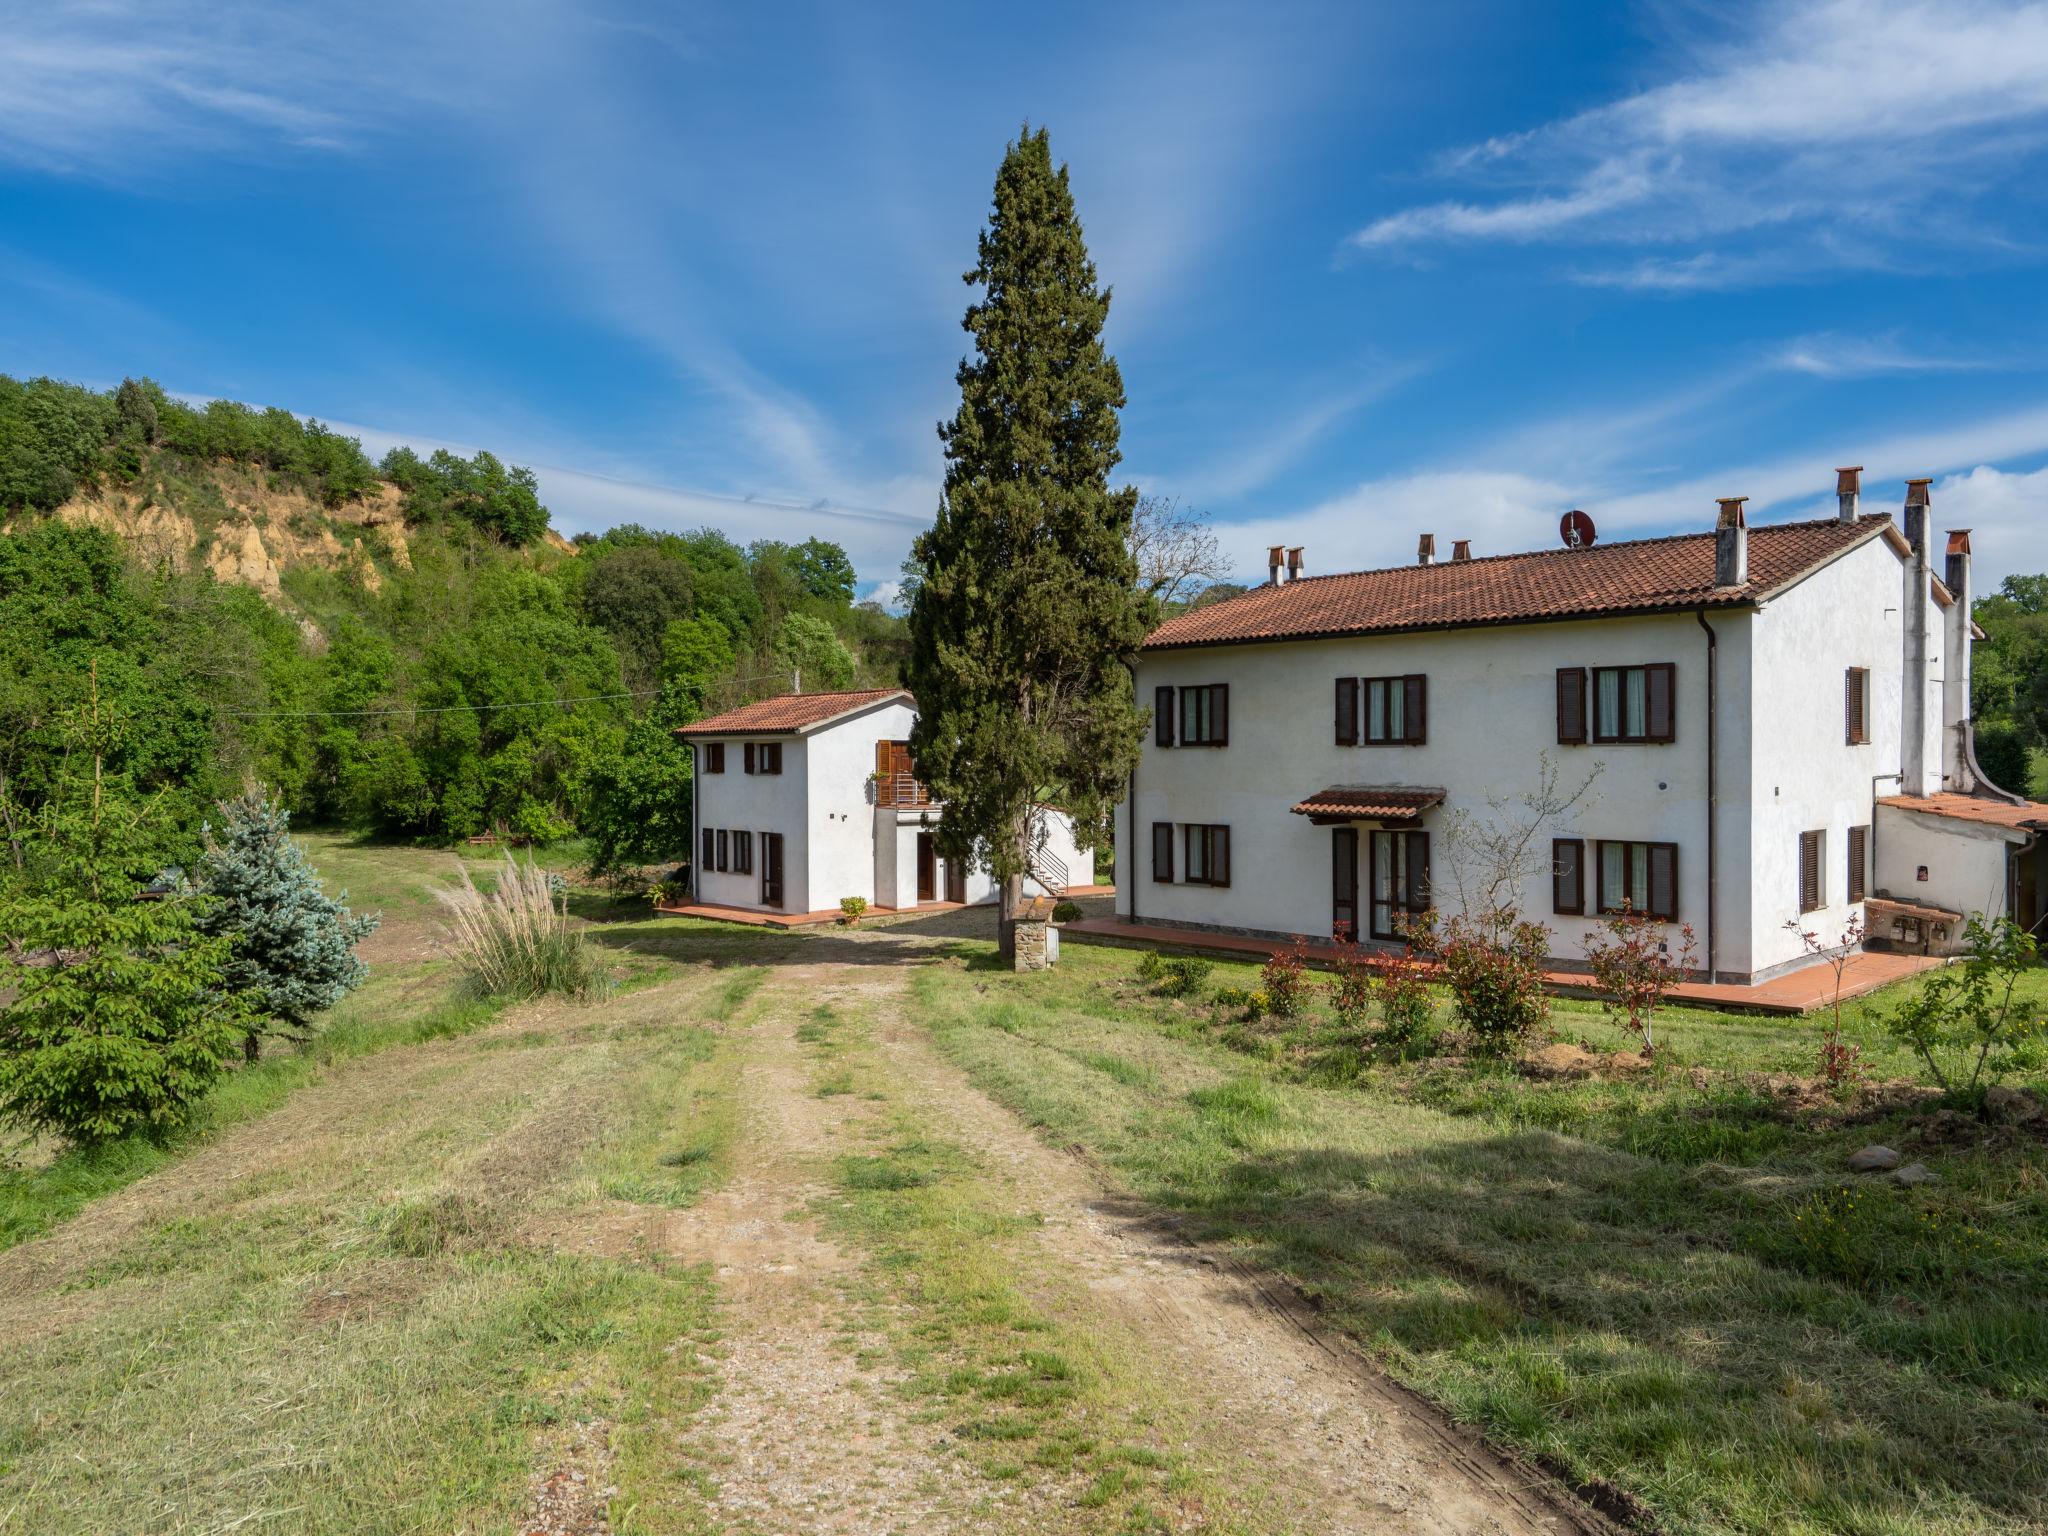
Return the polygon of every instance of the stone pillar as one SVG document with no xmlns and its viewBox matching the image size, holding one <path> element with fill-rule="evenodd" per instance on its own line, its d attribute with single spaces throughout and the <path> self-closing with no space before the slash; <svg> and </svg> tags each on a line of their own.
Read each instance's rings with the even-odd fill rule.
<svg viewBox="0 0 2048 1536">
<path fill-rule="evenodd" d="M 1051 966 L 1053 953 L 1049 933 L 1054 902 L 1051 897 L 1027 898 L 1020 906 L 1011 925 L 1011 967 L 1018 972 L 1045 970 Z"/>
</svg>

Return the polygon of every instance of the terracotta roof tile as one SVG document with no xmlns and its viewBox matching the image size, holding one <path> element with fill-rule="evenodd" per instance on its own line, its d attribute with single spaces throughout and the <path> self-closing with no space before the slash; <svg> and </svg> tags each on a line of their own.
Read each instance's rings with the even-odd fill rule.
<svg viewBox="0 0 2048 1536">
<path fill-rule="evenodd" d="M 1981 824 L 2002 826 L 2016 830 L 2035 828 L 2048 829 L 2048 804 L 2036 803 L 2015 804 L 1993 799 L 1953 792 L 1944 792 L 1929 796 L 1892 796 L 1879 798 L 1879 805 Z"/>
<path fill-rule="evenodd" d="M 796 734 L 876 704 L 897 699 L 913 704 L 913 696 L 904 688 L 785 695 L 752 703 L 705 718 L 678 729 L 674 734 L 683 737 Z"/>
<path fill-rule="evenodd" d="M 1745 606 L 1773 595 L 1856 545 L 1892 531 L 1889 517 L 1880 514 L 1845 524 L 1836 519 L 1752 527 L 1748 534 L 1749 582 L 1733 589 L 1714 586 L 1714 534 L 1709 532 L 1523 553 L 1310 578 L 1266 587 L 1170 619 L 1147 639 L 1146 650 L 1462 627 L 1647 612 Z"/>
<path fill-rule="evenodd" d="M 1442 803 L 1446 794 L 1445 789 L 1413 786 L 1331 786 L 1308 797 L 1291 807 L 1292 812 L 1318 819 L 1413 820 L 1424 810 Z"/>
</svg>

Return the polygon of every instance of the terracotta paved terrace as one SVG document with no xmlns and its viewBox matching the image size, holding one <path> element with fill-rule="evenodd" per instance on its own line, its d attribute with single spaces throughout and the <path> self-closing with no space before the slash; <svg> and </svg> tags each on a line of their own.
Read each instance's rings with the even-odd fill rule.
<svg viewBox="0 0 2048 1536">
<path fill-rule="evenodd" d="M 1686 982 L 1673 987 L 1670 997 L 1692 1005 L 1780 1015 L 1802 1015 L 1829 1006 L 1834 999 L 1834 975 L 1831 967 L 1816 963 L 1751 986 Z M 1226 934 L 1206 933 L 1109 917 L 1084 919 L 1062 925 L 1063 934 L 1076 938 L 1169 947 L 1260 960 L 1289 947 L 1290 943 Z M 1865 952 L 1852 957 L 1843 974 L 1841 996 L 1845 1001 L 1944 963 L 1933 957 Z M 1545 989 L 1560 996 L 1597 996 L 1583 972 L 1547 971 Z M 1335 958 L 1335 946 L 1311 940 L 1305 947 L 1311 963 Z"/>
<path fill-rule="evenodd" d="M 839 922 L 843 915 L 838 908 L 801 912 L 783 912 L 688 901 L 658 905 L 655 909 L 658 913 L 788 930 Z M 927 901 L 913 907 L 895 908 L 870 905 L 862 915 L 863 923 L 900 916 L 961 910 L 964 904 L 946 901 Z M 1114 896 L 1114 885 L 1070 886 L 1068 896 L 1073 899 Z"/>
</svg>

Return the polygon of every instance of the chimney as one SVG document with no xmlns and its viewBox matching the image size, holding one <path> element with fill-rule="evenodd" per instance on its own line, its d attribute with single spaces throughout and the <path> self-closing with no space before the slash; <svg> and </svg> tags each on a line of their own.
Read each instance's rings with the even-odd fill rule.
<svg viewBox="0 0 2048 1536">
<path fill-rule="evenodd" d="M 1435 538 L 1433 533 L 1424 533 L 1419 536 L 1417 563 L 1424 566 L 1435 564 Z"/>
<path fill-rule="evenodd" d="M 1455 562 L 1465 562 L 1471 560 L 1471 548 L 1470 541 L 1465 539 L 1454 540 L 1451 559 Z"/>
<path fill-rule="evenodd" d="M 1740 586 L 1747 583 L 1747 533 L 1743 507 L 1747 497 L 1718 498 L 1719 512 L 1715 536 L 1715 586 L 1722 588 Z"/>
<path fill-rule="evenodd" d="M 1300 580 L 1305 574 L 1304 547 L 1289 547 L 1286 552 L 1287 575 L 1290 582 Z"/>
<path fill-rule="evenodd" d="M 1282 546 L 1271 546 L 1268 551 L 1269 561 L 1269 584 L 1276 586 L 1280 584 L 1282 577 L 1284 549 Z"/>
<path fill-rule="evenodd" d="M 1968 596 L 1971 547 L 1969 529 L 1955 529 L 1948 534 L 1945 560 L 1944 583 L 1957 598 L 1960 604 L 1966 604 Z"/>
<path fill-rule="evenodd" d="M 1861 466 L 1837 468 L 1837 489 L 1839 512 L 1839 520 L 1843 523 L 1854 523 L 1859 517 Z"/>
<path fill-rule="evenodd" d="M 1931 478 L 1907 480 L 1904 510 L 1904 533 L 1908 542 L 1917 553 L 1926 554 Z"/>
<path fill-rule="evenodd" d="M 1943 579 L 1954 599 L 1944 615 L 1943 694 L 1943 766 L 1945 786 L 1966 793 L 1978 789 L 1981 778 L 1975 758 L 1971 697 L 1973 599 L 1969 529 L 1955 529 L 1948 532 Z"/>
</svg>

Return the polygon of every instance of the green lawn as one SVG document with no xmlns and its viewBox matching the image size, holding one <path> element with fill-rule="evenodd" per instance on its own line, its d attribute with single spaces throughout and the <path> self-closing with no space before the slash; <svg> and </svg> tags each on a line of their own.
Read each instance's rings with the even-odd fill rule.
<svg viewBox="0 0 2048 1536">
<path fill-rule="evenodd" d="M 2042 1413 L 2048 1405 L 2048 1142 L 2014 1133 L 1950 1145 L 1927 1108 L 1786 1107 L 1771 1074 L 1811 1076 L 1819 1024 L 1674 1012 L 1660 1031 L 1670 1065 L 1646 1074 L 1539 1083 L 1492 1064 L 1380 1062 L 1321 1016 L 1280 1031 L 1230 1024 L 1204 1004 L 1158 999 L 1136 979 L 1133 953 L 1072 943 L 1049 978 L 927 972 L 917 978 L 917 1016 L 984 1088 L 1201 1232 L 1287 1273 L 1406 1382 L 1581 1484 L 1612 1484 L 1674 1531 L 1945 1532 L 2034 1528 L 2048 1516 Z M 1933 1165 L 1941 1182 L 1911 1190 L 1844 1172 L 1848 1152 L 1881 1140 Z M 1909 1074 L 1912 1063 L 1874 1028 L 1869 1002 L 1850 1009 L 1847 1027 L 1880 1078 Z M 1560 1005 L 1557 1033 L 1607 1051 L 1627 1043 L 1594 1006 Z M 1217 965 L 1210 984 L 1255 985 L 1252 967 Z"/>
</svg>

